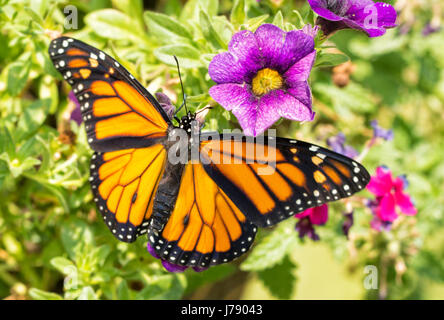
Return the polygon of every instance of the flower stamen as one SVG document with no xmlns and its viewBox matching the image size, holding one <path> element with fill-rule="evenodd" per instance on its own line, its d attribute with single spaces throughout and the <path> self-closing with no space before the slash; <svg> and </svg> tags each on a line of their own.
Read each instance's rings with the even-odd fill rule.
<svg viewBox="0 0 444 320">
<path fill-rule="evenodd" d="M 265 68 L 260 70 L 252 80 L 252 89 L 253 93 L 257 96 L 261 96 L 273 90 L 278 89 L 282 87 L 284 82 L 282 78 L 278 72 L 269 68 Z"/>
</svg>

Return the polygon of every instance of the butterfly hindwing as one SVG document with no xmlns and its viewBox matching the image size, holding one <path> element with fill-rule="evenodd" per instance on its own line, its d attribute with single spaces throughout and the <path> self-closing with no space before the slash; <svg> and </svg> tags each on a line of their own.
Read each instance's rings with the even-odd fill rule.
<svg viewBox="0 0 444 320">
<path fill-rule="evenodd" d="M 257 229 L 207 174 L 200 163 L 188 163 L 183 170 L 180 186 L 175 204 L 166 222 L 160 230 L 150 227 L 148 231 L 148 238 L 152 247 L 162 259 L 181 266 L 206 267 L 230 261 L 247 252 L 253 242 Z M 153 216 L 152 225 L 156 225 L 156 216 Z"/>
<path fill-rule="evenodd" d="M 273 138 L 273 144 L 267 141 L 261 142 L 257 139 L 250 140 L 240 136 L 234 138 L 205 141 L 201 143 L 201 153 L 209 162 L 203 166 L 210 176 L 253 223 L 260 227 L 272 226 L 280 221 L 312 207 L 318 206 L 324 203 L 348 197 L 364 188 L 371 178 L 365 168 L 355 161 L 339 154 L 315 145 L 300 141 L 281 138 Z"/>
<path fill-rule="evenodd" d="M 104 219 L 105 223 L 117 239 L 127 242 L 134 242 L 139 235 L 145 234 L 152 214 L 154 200 L 160 180 L 163 174 L 167 157 L 165 148 L 158 144 L 144 148 L 134 148 L 102 153 L 96 153 L 92 156 L 90 180 L 96 204 Z"/>
<path fill-rule="evenodd" d="M 115 60 L 103 52 L 80 41 L 66 37 L 61 37 L 53 40 L 50 45 L 49 53 L 55 67 L 72 87 L 80 106 L 87 133 L 87 139 L 93 149 L 100 152 L 111 151 L 134 147 L 145 147 L 166 139 L 167 130 L 171 123 L 168 117 L 158 103 L 144 87 L 123 67 Z"/>
</svg>

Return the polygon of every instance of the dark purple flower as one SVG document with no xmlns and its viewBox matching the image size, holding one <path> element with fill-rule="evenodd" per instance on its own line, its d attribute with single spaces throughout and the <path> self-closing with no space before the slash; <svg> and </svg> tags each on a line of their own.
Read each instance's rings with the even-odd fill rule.
<svg viewBox="0 0 444 320">
<path fill-rule="evenodd" d="M 161 260 L 161 262 L 164 268 L 169 272 L 183 272 L 189 267 L 185 266 L 182 266 L 174 264 L 171 263 L 165 260 Z M 147 250 L 153 257 L 157 259 L 161 259 L 159 255 L 158 256 L 154 249 L 148 241 L 147 246 Z M 207 270 L 207 268 L 195 267 L 193 267 L 193 270 L 197 272 L 201 272 Z"/>
<path fill-rule="evenodd" d="M 310 238 L 314 241 L 318 241 L 320 239 L 318 235 L 317 235 L 315 231 L 312 223 L 309 218 L 310 217 L 306 217 L 301 219 L 296 223 L 295 229 L 298 233 L 299 234 L 299 238 L 303 238 L 306 236 Z"/>
<path fill-rule="evenodd" d="M 348 238 L 349 231 L 352 226 L 354 222 L 354 220 L 353 211 L 349 213 L 344 213 L 345 220 L 343 223 L 342 228 L 344 235 Z"/>
<path fill-rule="evenodd" d="M 313 37 L 298 30 L 286 32 L 271 24 L 264 24 L 254 32 L 244 30 L 234 34 L 229 44 L 228 52 L 220 53 L 214 57 L 209 66 L 209 76 L 218 84 L 209 89 L 210 95 L 224 108 L 234 113 L 246 135 L 256 136 L 263 132 L 281 117 L 298 121 L 312 121 L 315 113 L 311 110 L 312 102 L 311 91 L 307 81 L 316 56 Z"/>
<path fill-rule="evenodd" d="M 375 214 L 371 222 L 370 223 L 371 228 L 379 232 L 385 230 L 383 231 L 388 231 L 390 230 L 393 223 L 390 221 L 383 221 L 376 215 Z"/>
<path fill-rule="evenodd" d="M 338 135 L 328 138 L 327 141 L 328 146 L 334 151 L 341 154 L 351 158 L 353 158 L 357 157 L 359 153 L 352 147 L 348 145 L 345 145 L 345 140 L 346 140 L 345 136 L 341 131 Z"/>
<path fill-rule="evenodd" d="M 381 138 L 387 141 L 392 140 L 394 136 L 393 130 L 385 129 L 379 126 L 377 120 L 373 120 L 370 124 L 373 129 L 373 134 L 374 138 Z"/>
<path fill-rule="evenodd" d="M 160 105 L 171 120 L 175 112 L 175 107 L 172 103 L 169 97 L 165 94 L 161 92 L 156 92 L 155 94 L 156 98 Z"/>
<path fill-rule="evenodd" d="M 319 15 L 317 22 L 326 36 L 331 34 L 337 30 L 349 28 L 360 30 L 366 32 L 369 37 L 376 37 L 384 35 L 387 28 L 391 28 L 396 27 L 396 23 L 397 14 L 394 8 L 390 5 L 386 3 L 380 2 L 375 3 L 371 0 L 308 0 L 313 11 Z"/>
<path fill-rule="evenodd" d="M 328 218 L 328 204 L 324 204 L 318 207 L 310 208 L 304 211 L 293 216 L 300 219 L 296 225 L 295 229 L 297 230 L 301 239 L 306 236 L 310 238 L 315 241 L 319 240 L 319 236 L 315 232 L 314 225 L 323 225 L 327 222 Z"/>
<path fill-rule="evenodd" d="M 422 31 L 422 35 L 424 36 L 428 36 L 429 35 L 437 32 L 440 31 L 441 27 L 440 25 L 435 25 L 431 23 L 427 23 L 424 27 Z"/>
<path fill-rule="evenodd" d="M 80 104 L 75 95 L 73 91 L 70 91 L 68 95 L 69 100 L 73 102 L 75 106 L 75 107 L 71 113 L 70 118 L 70 120 L 72 120 L 76 122 L 79 126 L 82 122 L 82 117 L 81 113 Z"/>
</svg>

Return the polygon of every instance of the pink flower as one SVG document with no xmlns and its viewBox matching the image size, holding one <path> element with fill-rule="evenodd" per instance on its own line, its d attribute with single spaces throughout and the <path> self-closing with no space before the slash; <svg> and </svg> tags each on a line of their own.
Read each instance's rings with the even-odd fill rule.
<svg viewBox="0 0 444 320">
<path fill-rule="evenodd" d="M 417 211 L 409 195 L 404 192 L 407 183 L 406 182 L 404 177 L 399 176 L 394 179 L 389 169 L 382 166 L 376 169 L 376 175 L 371 177 L 369 184 L 367 185 L 367 189 L 376 196 L 375 201 L 371 201 L 371 205 L 370 207 L 375 215 L 376 220 L 380 220 L 382 222 L 392 222 L 397 219 L 399 211 L 407 215 L 416 215 Z M 373 223 L 375 229 L 380 229 Z"/>
<path fill-rule="evenodd" d="M 299 237 L 302 238 L 306 235 L 313 240 L 319 240 L 319 236 L 315 232 L 313 225 L 324 225 L 328 219 L 328 208 L 327 204 L 323 204 L 323 205 L 316 207 L 308 209 L 298 214 L 294 215 L 295 218 L 299 218 L 300 220 L 296 225 L 296 229 L 299 233 Z"/>
</svg>

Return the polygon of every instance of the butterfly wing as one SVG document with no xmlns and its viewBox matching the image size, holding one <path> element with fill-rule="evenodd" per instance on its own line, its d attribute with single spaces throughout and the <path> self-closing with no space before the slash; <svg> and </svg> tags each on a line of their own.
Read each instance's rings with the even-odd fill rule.
<svg viewBox="0 0 444 320">
<path fill-rule="evenodd" d="M 106 224 L 118 240 L 129 242 L 135 241 L 137 236 L 146 232 L 159 182 L 164 172 L 166 160 L 166 152 L 163 144 L 167 138 L 167 131 L 171 123 L 164 111 L 144 87 L 124 68 L 115 60 L 103 52 L 80 41 L 66 37 L 60 37 L 50 43 L 49 54 L 56 68 L 71 86 L 80 104 L 88 141 L 95 152 L 92 158 L 90 170 L 90 180 L 96 204 L 104 219 Z"/>
<path fill-rule="evenodd" d="M 228 262 L 248 251 L 253 241 L 257 229 L 237 207 L 217 184 L 209 177 L 200 163 L 188 163 L 183 170 L 176 202 L 174 207 L 166 219 L 154 215 L 148 233 L 149 242 L 156 252 L 162 259 L 174 264 L 182 266 L 209 267 L 207 266 Z M 152 227 L 158 225 L 159 229 Z"/>
<path fill-rule="evenodd" d="M 348 197 L 364 188 L 371 178 L 366 170 L 362 165 L 351 159 L 329 150 L 315 145 L 300 141 L 281 138 L 273 138 L 273 144 L 267 141 L 261 142 L 250 137 L 234 136 L 227 139 L 222 138 L 201 142 L 201 156 L 206 159 L 205 170 L 214 181 L 250 220 L 259 227 L 272 226 L 280 221 L 312 207 L 318 206 L 324 203 Z"/>
<path fill-rule="evenodd" d="M 72 87 L 75 94 L 81 106 L 82 117 L 85 123 L 88 142 L 95 151 L 104 152 L 137 147 L 146 147 L 166 139 L 167 130 L 171 123 L 168 117 L 158 103 L 144 87 L 123 67 L 115 60 L 103 52 L 78 40 L 66 37 L 61 37 L 53 40 L 50 45 L 49 54 L 55 67 Z"/>
<path fill-rule="evenodd" d="M 146 148 L 134 148 L 102 153 L 95 153 L 92 158 L 90 179 L 95 201 L 103 217 L 106 224 L 115 237 L 122 241 L 133 242 L 140 235 L 146 233 L 152 213 L 154 200 L 159 183 L 164 171 L 167 155 L 165 148 L 161 145 L 157 144 Z"/>
</svg>

